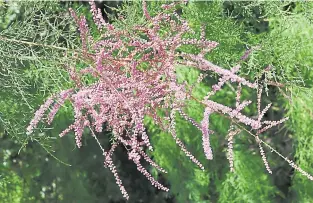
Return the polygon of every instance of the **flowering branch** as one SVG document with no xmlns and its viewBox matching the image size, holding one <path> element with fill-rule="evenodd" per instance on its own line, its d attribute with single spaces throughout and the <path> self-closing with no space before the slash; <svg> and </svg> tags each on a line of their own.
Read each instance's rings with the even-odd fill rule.
<svg viewBox="0 0 313 203">
<path fill-rule="evenodd" d="M 312 180 L 312 177 L 260 139 L 259 134 L 284 122 L 287 118 L 277 121 L 262 121 L 263 117 L 272 104 L 267 105 L 265 109 L 261 110 L 261 88 L 256 84 L 236 74 L 241 66 L 237 65 L 229 71 L 212 63 L 205 58 L 204 54 L 215 48 L 219 43 L 205 39 L 205 33 L 202 27 L 201 40 L 191 39 L 184 37 L 186 33 L 194 33 L 186 21 L 172 10 L 177 3 L 162 6 L 167 10 L 171 10 L 172 14 L 161 13 L 151 17 L 143 1 L 143 13 L 149 24 L 135 26 L 132 30 L 120 30 L 104 21 L 100 11 L 96 9 L 94 2 L 90 2 L 94 20 L 99 30 L 104 33 L 100 40 L 95 40 L 89 34 L 89 30 L 84 17 L 78 17 L 73 10 L 69 10 L 78 25 L 82 42 L 81 59 L 88 62 L 90 66 L 78 72 L 71 68 L 70 73 L 71 78 L 75 83 L 75 88 L 66 90 L 50 98 L 37 111 L 27 130 L 30 135 L 48 109 L 53 104 L 52 109 L 48 115 L 48 125 L 54 118 L 56 113 L 65 100 L 69 100 L 74 107 L 74 123 L 62 132 L 59 136 L 63 136 L 72 130 L 75 132 L 76 143 L 78 147 L 82 146 L 81 140 L 84 127 L 90 128 L 92 135 L 97 141 L 104 154 L 104 165 L 111 170 L 124 197 L 129 198 L 126 190 L 122 184 L 112 160 L 114 150 L 120 145 L 124 145 L 128 151 L 128 156 L 136 165 L 138 170 L 157 188 L 167 191 L 169 190 L 152 177 L 140 163 L 140 159 L 142 158 L 161 171 L 166 171 L 152 161 L 144 151 L 147 148 L 153 150 L 143 122 L 144 117 L 148 115 L 154 119 L 155 123 L 167 129 L 183 152 L 197 165 L 204 170 L 203 165 L 189 152 L 181 140 L 177 137 L 175 117 L 177 112 L 186 120 L 199 129 L 202 133 L 202 142 L 205 155 L 210 161 L 213 157 L 209 136 L 214 133 L 209 129 L 209 116 L 215 113 L 225 115 L 242 130 L 254 136 L 260 148 L 261 155 L 267 170 L 271 172 L 265 157 L 264 150 L 260 144 L 264 144 L 286 160 L 293 167 Z M 203 71 L 216 73 L 220 76 L 219 81 L 201 101 L 190 94 L 193 87 L 189 88 L 186 83 L 181 84 L 177 82 L 175 67 L 180 64 L 193 67 Z M 210 97 L 220 90 L 226 82 L 238 83 L 235 109 L 214 101 Z M 257 102 L 258 108 L 258 115 L 257 119 L 244 115 L 241 111 L 253 101 L 240 101 L 242 86 L 259 91 Z M 192 99 L 205 106 L 202 122 L 198 123 L 181 110 L 186 106 L 188 99 Z M 113 132 L 116 141 L 108 152 L 105 152 L 95 134 L 103 131 L 103 123 Z M 233 166 L 232 143 L 233 137 L 240 131 L 230 131 L 228 138 L 229 143 L 228 158 L 230 162 L 231 171 L 235 170 Z M 191 54 L 177 51 L 179 47 L 187 44 L 197 46 L 201 51 L 197 54 Z M 90 74 L 96 81 L 90 85 L 83 84 L 81 78 Z M 156 112 L 162 109 L 166 115 L 163 119 Z M 163 28 L 170 29 L 168 33 L 161 32 Z M 202 75 L 197 82 L 203 80 Z M 249 132 L 246 127 L 252 128 Z M 255 135 L 251 131 L 256 131 Z"/>
</svg>

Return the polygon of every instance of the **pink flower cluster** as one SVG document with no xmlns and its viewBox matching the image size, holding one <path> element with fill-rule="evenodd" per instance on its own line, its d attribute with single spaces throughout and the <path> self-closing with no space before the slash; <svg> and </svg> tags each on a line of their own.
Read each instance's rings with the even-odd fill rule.
<svg viewBox="0 0 313 203">
<path fill-rule="evenodd" d="M 82 52 L 76 54 L 84 61 L 91 65 L 77 72 L 73 67 L 69 73 L 75 84 L 75 88 L 64 91 L 48 99 L 44 105 L 37 111 L 27 130 L 30 135 L 43 117 L 44 112 L 54 103 L 48 117 L 48 124 L 52 121 L 56 113 L 65 100 L 69 100 L 74 109 L 74 123 L 60 133 L 60 137 L 73 130 L 75 134 L 77 147 L 82 147 L 81 139 L 85 128 L 89 128 L 96 140 L 96 133 L 102 132 L 105 125 L 114 134 L 115 142 L 109 151 L 105 152 L 99 144 L 104 154 L 104 165 L 111 170 L 122 193 L 127 200 L 129 197 L 118 175 L 112 158 L 115 148 L 120 145 L 125 146 L 128 150 L 128 156 L 136 165 L 138 170 L 157 188 L 167 191 L 169 190 L 152 177 L 149 173 L 140 163 L 141 158 L 164 173 L 166 171 L 152 161 L 144 151 L 146 148 L 153 151 L 143 121 L 145 116 L 151 116 L 156 123 L 169 131 L 177 144 L 191 160 L 203 170 L 203 165 L 188 151 L 183 143 L 176 134 L 175 125 L 176 112 L 178 111 L 182 117 L 198 128 L 203 135 L 203 146 L 206 159 L 214 159 L 209 139 L 209 135 L 213 133 L 209 128 L 209 116 L 214 113 L 224 114 L 240 123 L 250 126 L 252 130 L 256 130 L 258 134 L 285 121 L 261 121 L 269 106 L 260 111 L 257 119 L 251 118 L 241 113 L 242 109 L 251 103 L 251 101 L 240 101 L 241 87 L 244 86 L 258 90 L 258 85 L 243 78 L 236 74 L 240 67 L 239 65 L 230 70 L 224 69 L 208 61 L 203 55 L 217 46 L 217 42 L 206 40 L 204 27 L 202 27 L 201 36 L 199 40 L 184 37 L 186 33 L 194 33 L 186 21 L 179 16 L 174 10 L 175 3 L 162 6 L 167 10 L 172 10 L 173 14 L 160 13 L 154 16 L 150 16 L 145 2 L 143 2 L 143 14 L 149 23 L 135 26 L 132 30 L 120 30 L 105 22 L 102 17 L 101 11 L 96 9 L 94 2 L 90 2 L 93 18 L 99 30 L 102 34 L 101 38 L 97 40 L 92 38 L 89 33 L 85 18 L 76 16 L 75 11 L 69 10 L 78 25 L 82 42 Z M 190 91 L 186 84 L 179 84 L 176 77 L 175 68 L 178 64 L 182 64 L 205 71 L 212 71 L 220 76 L 218 84 L 214 85 L 211 92 L 199 103 L 206 106 L 202 122 L 198 123 L 181 110 L 186 106 L 186 102 L 190 97 Z M 227 82 L 238 83 L 238 89 L 236 99 L 236 107 L 232 108 L 209 99 Z M 197 46 L 201 50 L 199 54 L 179 53 L 176 49 L 185 44 Z M 82 78 L 87 75 L 92 76 L 95 82 L 91 84 L 84 84 Z M 163 118 L 156 113 L 160 109 L 164 110 L 167 116 Z M 230 148 L 229 158 L 233 167 L 233 158 Z M 230 146 L 236 131 L 229 136 Z M 160 31 L 164 28 L 169 29 L 166 33 Z M 259 107 L 261 101 L 257 100 Z M 201 75 L 199 82 L 203 79 Z"/>
</svg>

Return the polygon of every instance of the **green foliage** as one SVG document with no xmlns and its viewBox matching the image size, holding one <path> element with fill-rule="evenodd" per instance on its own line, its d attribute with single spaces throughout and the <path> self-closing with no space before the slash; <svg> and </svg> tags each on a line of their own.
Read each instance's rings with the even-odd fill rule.
<svg viewBox="0 0 313 203">
<path fill-rule="evenodd" d="M 311 146 L 313 142 L 312 131 L 313 133 L 312 119 L 313 121 L 313 110 L 312 99 L 313 89 L 304 88 L 300 88 L 294 87 L 293 89 L 292 87 L 291 102 L 288 106 L 289 111 L 288 113 L 292 119 L 289 126 L 293 133 L 293 138 L 295 141 L 295 145 L 294 147 L 296 152 L 295 155 L 297 162 L 302 168 L 312 174 L 313 162 L 313 152 Z M 299 174 L 295 174 L 293 178 L 293 184 L 292 188 L 295 192 L 294 201 L 305 202 L 313 202 L 313 186 L 312 182 L 307 181 L 307 179 Z"/>
<path fill-rule="evenodd" d="M 190 25 L 197 33 L 196 37 L 200 37 L 200 26 L 203 25 L 205 26 L 206 34 L 206 38 L 210 40 L 218 42 L 219 46 L 214 49 L 209 53 L 207 57 L 215 63 L 223 67 L 227 68 L 233 66 L 236 61 L 241 57 L 243 52 L 245 48 L 243 43 L 242 38 L 243 27 L 237 24 L 223 14 L 222 2 L 216 1 L 210 2 L 203 2 L 191 3 L 188 7 L 183 9 L 183 15 L 188 21 Z M 189 37 L 195 37 L 194 35 Z"/>
<path fill-rule="evenodd" d="M 269 59 L 269 63 L 273 59 L 273 64 L 277 71 L 275 75 L 279 81 L 284 79 L 288 81 L 298 81 L 303 83 L 300 85 L 304 85 L 312 86 L 312 79 L 313 75 L 312 68 L 313 61 L 312 54 L 313 44 L 312 40 L 313 30 L 312 17 L 311 19 L 307 18 L 301 14 L 295 14 L 275 21 L 270 25 L 274 27 L 270 37 L 272 40 L 267 40 L 267 46 L 271 46 L 276 49 L 272 49 L 273 56 L 278 59 L 274 60 L 273 58 Z M 292 24 L 294 26 L 289 26 Z"/>
<path fill-rule="evenodd" d="M 1 187 L 0 193 L 0 197 L 1 201 L 6 202 L 18 203 L 21 201 L 23 193 L 23 183 L 21 179 L 21 178 L 8 168 L 1 166 L 0 169 L 0 189 Z"/>
<path fill-rule="evenodd" d="M 242 147 L 234 146 L 240 150 L 235 153 L 235 173 L 229 172 L 227 173 L 225 178 L 218 189 L 220 194 L 219 202 L 235 202 L 233 203 L 242 202 L 252 203 L 257 202 L 273 202 L 273 200 L 278 193 L 277 189 L 272 183 L 268 174 L 264 173 L 264 169 L 260 166 L 263 164 L 259 154 L 253 153 L 250 151 L 242 151 Z"/>
<path fill-rule="evenodd" d="M 260 46 L 257 51 L 252 52 L 251 56 L 247 62 L 246 71 L 247 74 L 255 74 L 260 79 L 262 74 L 265 74 L 265 83 L 271 81 L 282 82 L 288 84 L 307 85 L 312 86 L 312 66 L 312 52 L 311 52 L 313 44 L 312 41 L 312 17 L 308 14 L 311 13 L 312 4 L 308 2 L 303 3 L 299 2 L 295 4 L 294 10 L 290 11 L 284 11 L 289 4 L 276 2 L 275 4 L 265 3 L 259 5 L 264 11 L 263 17 L 258 20 L 267 22 L 268 31 L 258 35 L 247 33 L 249 47 L 253 47 Z M 270 65 L 271 69 L 265 73 L 264 69 Z"/>
<path fill-rule="evenodd" d="M 236 20 L 244 25 L 246 30 L 253 33 L 257 34 L 268 31 L 268 25 L 267 27 L 268 22 L 265 19 L 268 13 L 268 10 L 264 10 L 269 8 L 269 4 L 263 1 L 237 1 L 239 2 L 231 1 L 224 1 L 223 3 L 224 13 L 231 18 L 236 19 Z M 275 5 L 278 3 L 274 2 L 270 2 Z"/>
<path fill-rule="evenodd" d="M 1 102 L 1 118 L 2 124 L 10 136 L 15 136 L 15 139 L 22 141 L 21 136 L 16 135 L 23 135 L 27 123 L 35 110 L 45 97 L 67 85 L 68 80 L 65 74 L 64 65 L 70 65 L 71 60 L 64 56 L 64 51 L 68 49 L 74 49 L 77 43 L 76 40 L 75 27 L 71 24 L 72 20 L 65 10 L 60 9 L 58 2 L 40 2 L 35 4 L 23 1 L 16 3 L 11 3 L 18 8 L 18 14 L 8 23 L 1 24 L 4 29 L 0 29 L 0 82 L 1 88 L 0 92 Z M 2 8 L 7 9 L 7 12 L 1 13 L 3 18 L 9 15 L 12 5 L 3 4 Z"/>
</svg>

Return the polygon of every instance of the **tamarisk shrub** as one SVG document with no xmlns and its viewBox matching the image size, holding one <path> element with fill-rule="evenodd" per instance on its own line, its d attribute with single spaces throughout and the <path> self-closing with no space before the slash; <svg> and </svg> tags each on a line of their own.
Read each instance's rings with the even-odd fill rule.
<svg viewBox="0 0 313 203">
<path fill-rule="evenodd" d="M 175 7 L 179 2 L 163 5 L 164 11 L 154 16 L 150 16 L 145 2 L 143 2 L 143 13 L 147 21 L 145 24 L 135 26 L 130 30 L 121 30 L 105 22 L 102 17 L 101 11 L 96 9 L 94 2 L 90 2 L 93 19 L 102 35 L 100 39 L 92 38 L 86 20 L 84 16 L 77 16 L 73 10 L 69 10 L 78 26 L 82 43 L 81 53 L 75 53 L 83 61 L 90 65 L 78 71 L 74 68 L 69 69 L 69 75 L 75 84 L 74 88 L 65 90 L 51 97 L 39 108 L 27 129 L 29 135 L 31 134 L 43 118 L 45 112 L 51 107 L 47 117 L 47 124 L 51 123 L 60 107 L 67 100 L 73 105 L 75 122 L 59 134 L 61 137 L 74 130 L 77 148 L 82 146 L 82 136 L 85 128 L 89 128 L 92 135 L 96 140 L 104 155 L 104 166 L 111 170 L 124 197 L 129 198 L 115 167 L 112 157 L 115 150 L 121 144 L 127 149 L 128 158 L 133 161 L 139 171 L 157 188 L 168 192 L 168 188 L 159 183 L 141 164 L 140 160 L 145 160 L 162 172 L 167 173 L 146 154 L 145 149 L 153 151 L 143 121 L 145 116 L 150 116 L 164 130 L 169 132 L 182 151 L 200 168 L 204 169 L 203 165 L 189 152 L 184 144 L 177 136 L 175 126 L 175 117 L 179 114 L 185 119 L 198 128 L 202 134 L 202 143 L 205 156 L 208 160 L 214 159 L 210 143 L 210 136 L 213 132 L 209 128 L 209 116 L 215 113 L 221 114 L 229 118 L 236 127 L 231 127 L 229 131 L 227 156 L 229 160 L 231 171 L 234 171 L 232 145 L 234 136 L 243 130 L 254 136 L 259 146 L 261 155 L 268 172 L 272 173 L 266 158 L 262 143 L 283 158 L 294 168 L 313 181 L 313 177 L 301 169 L 259 138 L 259 135 L 269 129 L 282 123 L 289 118 L 284 118 L 278 121 L 262 120 L 271 105 L 271 103 L 261 110 L 261 101 L 262 87 L 255 82 L 249 81 L 237 74 L 240 68 L 239 64 L 228 70 L 220 67 L 207 60 L 205 55 L 219 44 L 214 41 L 206 40 L 204 27 L 202 27 L 200 40 L 187 38 L 186 34 L 195 34 L 186 21 L 175 12 Z M 178 65 L 183 65 L 187 68 L 196 68 L 209 74 L 213 73 L 219 76 L 219 82 L 211 87 L 211 91 L 201 100 L 194 98 L 191 94 L 193 86 L 177 82 L 175 69 Z M 209 99 L 217 92 L 221 90 L 226 82 L 235 83 L 237 88 L 236 101 L 235 107 L 229 107 Z M 241 93 L 242 85 L 257 91 L 257 99 L 258 115 L 254 117 L 247 117 L 241 111 L 253 101 L 241 101 Z M 199 123 L 187 115 L 183 110 L 190 98 L 196 100 L 200 105 L 204 105 L 203 120 Z M 96 135 L 104 130 L 103 126 L 114 133 L 114 142 L 108 151 L 104 150 Z M 180 46 L 191 45 L 197 47 L 198 52 L 193 54 L 179 51 Z M 92 76 L 94 82 L 90 84 L 85 84 L 82 79 L 87 76 Z M 201 74 L 197 82 L 201 82 L 205 75 Z"/>
</svg>

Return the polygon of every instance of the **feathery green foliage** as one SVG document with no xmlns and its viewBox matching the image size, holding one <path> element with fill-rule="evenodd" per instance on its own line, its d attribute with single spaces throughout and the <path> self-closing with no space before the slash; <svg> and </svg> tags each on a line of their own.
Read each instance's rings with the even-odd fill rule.
<svg viewBox="0 0 313 203">
<path fill-rule="evenodd" d="M 5 28 L 0 29 L 0 82 L 1 88 L 0 92 L 1 102 L 1 118 L 4 126 L 11 136 L 15 136 L 15 139 L 20 139 L 24 132 L 29 117 L 46 96 L 62 87 L 67 85 L 67 77 L 64 69 L 66 65 L 71 65 L 70 61 L 64 54 L 64 50 L 77 48 L 75 28 L 72 24 L 72 20 L 66 10 L 60 9 L 58 2 L 39 2 L 35 4 L 23 1 L 11 3 L 18 8 L 18 14 L 8 23 L 1 25 Z M 12 4 L 5 4 L 1 7 L 10 11 Z M 7 16 L 9 14 L 4 12 L 3 15 Z"/>
<path fill-rule="evenodd" d="M 312 173 L 313 165 L 312 161 L 313 159 L 312 145 L 313 141 L 313 128 L 312 124 L 313 118 L 313 111 L 312 98 L 313 92 L 312 88 L 301 88 L 295 87 L 291 89 L 291 101 L 288 107 L 289 111 L 288 114 L 293 118 L 290 122 L 289 128 L 291 129 L 293 133 L 292 137 L 295 142 L 295 157 L 300 166 L 305 170 Z M 292 190 L 296 193 L 292 200 L 302 202 L 313 202 L 313 184 L 302 177 L 298 174 L 294 174 L 293 181 Z"/>
</svg>

